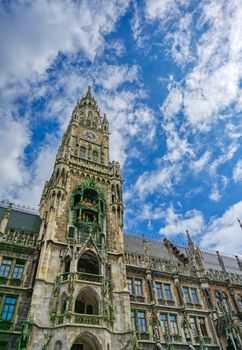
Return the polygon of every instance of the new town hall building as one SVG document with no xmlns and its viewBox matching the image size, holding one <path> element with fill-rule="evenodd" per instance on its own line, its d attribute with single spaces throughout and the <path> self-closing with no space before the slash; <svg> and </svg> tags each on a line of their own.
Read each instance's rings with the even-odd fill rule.
<svg viewBox="0 0 242 350">
<path fill-rule="evenodd" d="M 9 204 L 0 206 L 0 349 L 69 350 L 118 350 L 201 349 L 205 350 L 240 349 L 242 338 L 242 257 L 230 256 L 217 252 L 204 251 L 195 245 L 187 231 L 188 247 L 178 247 L 167 239 L 160 241 L 145 240 L 140 236 L 123 234 L 123 218 L 122 179 L 118 162 L 109 162 L 109 125 L 106 116 L 102 116 L 89 88 L 85 97 L 80 100 L 75 108 L 57 154 L 51 177 L 45 184 L 40 202 L 40 214 Z"/>
</svg>

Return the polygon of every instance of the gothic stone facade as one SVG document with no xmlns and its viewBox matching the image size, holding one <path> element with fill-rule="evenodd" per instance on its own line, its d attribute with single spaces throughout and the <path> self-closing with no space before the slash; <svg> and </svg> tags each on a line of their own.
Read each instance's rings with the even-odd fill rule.
<svg viewBox="0 0 242 350">
<path fill-rule="evenodd" d="M 106 116 L 102 116 L 89 87 L 85 97 L 80 100 L 73 111 L 71 120 L 58 151 L 51 179 L 45 183 L 40 203 L 40 214 L 26 213 L 20 208 L 3 207 L 0 212 L 1 225 L 0 230 L 0 321 L 1 349 L 101 350 L 142 349 L 226 349 L 227 343 L 239 349 L 242 338 L 241 331 L 242 309 L 242 263 L 240 257 L 226 256 L 217 252 L 205 252 L 196 247 L 188 234 L 188 247 L 177 247 L 166 238 L 163 242 L 146 240 L 141 237 L 123 233 L 122 179 L 118 162 L 109 162 L 109 124 Z"/>
</svg>

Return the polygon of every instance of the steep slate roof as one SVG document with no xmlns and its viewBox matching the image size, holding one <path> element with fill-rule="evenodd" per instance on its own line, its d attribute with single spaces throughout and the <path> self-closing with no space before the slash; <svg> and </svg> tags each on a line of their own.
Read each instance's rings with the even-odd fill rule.
<svg viewBox="0 0 242 350">
<path fill-rule="evenodd" d="M 151 256 L 162 259 L 170 259 L 170 255 L 167 248 L 162 241 L 146 239 L 147 245 L 148 254 Z M 124 234 L 125 251 L 128 252 L 142 255 L 144 254 L 143 243 L 143 236 Z M 216 270 L 221 272 L 223 271 L 218 259 L 216 252 L 211 251 L 205 251 L 201 249 L 202 255 L 204 259 L 206 265 L 208 269 Z M 227 255 L 223 253 L 219 253 L 223 261 L 225 268 L 228 273 L 232 273 L 242 275 L 242 271 L 240 269 L 237 261 L 235 257 Z M 186 248 L 178 246 L 179 250 L 186 255 L 187 250 Z"/>
<path fill-rule="evenodd" d="M 31 233 L 35 234 L 39 232 L 41 220 L 38 214 L 30 213 L 32 212 L 22 211 L 21 208 L 13 208 L 11 211 L 9 220 L 8 225 L 9 228 L 17 229 L 27 231 Z M 5 213 L 7 209 L 6 206 L 0 206 L 0 222 L 1 222 Z"/>
</svg>

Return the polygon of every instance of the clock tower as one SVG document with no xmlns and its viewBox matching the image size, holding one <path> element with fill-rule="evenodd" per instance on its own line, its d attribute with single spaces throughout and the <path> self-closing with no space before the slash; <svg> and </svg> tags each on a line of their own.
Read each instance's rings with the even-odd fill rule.
<svg viewBox="0 0 242 350">
<path fill-rule="evenodd" d="M 30 320 L 32 331 L 27 349 L 86 350 L 113 350 L 122 348 L 131 349 L 132 337 L 130 318 L 130 306 L 129 295 L 126 284 L 126 273 L 124 261 L 122 181 L 119 163 L 109 161 L 109 125 L 106 115 L 102 116 L 89 86 L 87 93 L 77 104 L 73 111 L 69 125 L 63 137 L 62 142 L 57 154 L 53 172 L 49 181 L 45 183 L 40 203 L 40 213 L 42 221 L 39 237 L 41 250 L 30 312 Z"/>
</svg>

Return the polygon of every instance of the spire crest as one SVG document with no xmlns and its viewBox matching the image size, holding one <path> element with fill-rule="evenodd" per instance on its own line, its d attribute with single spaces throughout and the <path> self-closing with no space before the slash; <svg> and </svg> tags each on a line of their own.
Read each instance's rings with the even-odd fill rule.
<svg viewBox="0 0 242 350">
<path fill-rule="evenodd" d="M 194 245 L 194 243 L 190 235 L 188 230 L 186 230 L 187 239 L 188 245 L 189 246 Z"/>
</svg>

